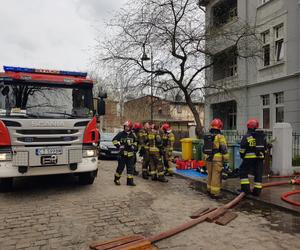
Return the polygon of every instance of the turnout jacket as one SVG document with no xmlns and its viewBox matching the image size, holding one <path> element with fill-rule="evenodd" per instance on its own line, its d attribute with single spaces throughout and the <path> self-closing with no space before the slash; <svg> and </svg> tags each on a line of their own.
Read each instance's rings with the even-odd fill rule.
<svg viewBox="0 0 300 250">
<path fill-rule="evenodd" d="M 128 132 L 123 131 L 121 132 L 120 132 L 114 137 L 112 141 L 115 146 L 119 149 L 120 149 L 120 155 L 126 157 L 133 157 L 137 149 L 137 139 L 135 135 L 134 135 L 132 131 Z"/>
<path fill-rule="evenodd" d="M 175 140 L 175 137 L 173 133 L 172 132 L 168 133 L 166 133 L 164 132 L 161 137 L 162 137 L 163 151 L 166 152 L 171 153 L 173 152 L 173 148 Z"/>
<path fill-rule="evenodd" d="M 227 163 L 229 160 L 229 156 L 227 142 L 225 137 L 221 132 L 221 131 L 215 129 L 211 129 L 210 132 L 214 137 L 213 144 L 213 155 L 206 155 L 205 159 L 208 161 L 221 161 Z"/>
<path fill-rule="evenodd" d="M 253 130 L 248 130 L 246 135 L 244 135 L 240 144 L 240 154 L 242 159 L 254 159 L 258 158 L 260 159 L 264 159 L 265 155 L 265 151 L 267 150 L 267 144 L 265 136 L 262 132 L 260 134 Z M 260 137 L 262 138 L 257 138 Z"/>
</svg>

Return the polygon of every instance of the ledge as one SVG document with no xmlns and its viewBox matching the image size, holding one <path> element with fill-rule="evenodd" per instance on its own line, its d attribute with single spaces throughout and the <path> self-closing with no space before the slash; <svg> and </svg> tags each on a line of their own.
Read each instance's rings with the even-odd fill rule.
<svg viewBox="0 0 300 250">
<path fill-rule="evenodd" d="M 266 66 L 261 66 L 263 67 L 258 68 L 258 71 L 261 71 L 272 68 L 282 65 L 283 65 L 287 62 L 285 61 L 281 61 L 277 62 L 274 64 Z"/>
</svg>

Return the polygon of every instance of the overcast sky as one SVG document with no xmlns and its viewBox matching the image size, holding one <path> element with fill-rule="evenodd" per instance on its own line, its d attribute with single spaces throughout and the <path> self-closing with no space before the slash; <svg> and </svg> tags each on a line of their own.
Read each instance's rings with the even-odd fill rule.
<svg viewBox="0 0 300 250">
<path fill-rule="evenodd" d="M 112 13 L 121 7 L 127 0 L 0 0 L 0 72 L 3 65 L 70 70 L 85 71 L 89 69 L 95 43 L 95 38 L 103 34 L 104 21 L 112 17 Z"/>
</svg>

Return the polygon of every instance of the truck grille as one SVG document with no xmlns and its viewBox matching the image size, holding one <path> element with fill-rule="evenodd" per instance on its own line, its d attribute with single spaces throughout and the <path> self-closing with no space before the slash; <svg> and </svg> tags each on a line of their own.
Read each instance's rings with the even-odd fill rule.
<svg viewBox="0 0 300 250">
<path fill-rule="evenodd" d="M 15 131 L 19 134 L 26 135 L 39 135 L 56 134 L 74 134 L 79 132 L 79 130 L 69 129 L 62 129 L 58 130 L 58 129 L 56 130 L 17 130 Z"/>
<path fill-rule="evenodd" d="M 47 145 L 48 143 L 55 144 L 53 143 L 60 144 L 71 143 L 80 141 L 81 135 L 82 137 L 82 132 L 78 129 L 35 129 L 37 130 L 31 129 L 16 129 L 14 135 L 15 141 L 20 143 L 24 145 L 35 145 L 45 144 Z"/>
<path fill-rule="evenodd" d="M 29 143 L 44 142 L 70 142 L 74 141 L 78 139 L 78 137 L 74 136 L 65 136 L 63 137 L 51 137 L 47 138 L 31 137 L 22 137 L 17 139 L 18 141 L 23 142 Z"/>
</svg>

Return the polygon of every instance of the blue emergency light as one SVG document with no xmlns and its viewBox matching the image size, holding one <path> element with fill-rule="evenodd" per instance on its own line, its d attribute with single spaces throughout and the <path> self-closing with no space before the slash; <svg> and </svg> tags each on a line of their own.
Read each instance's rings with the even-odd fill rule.
<svg viewBox="0 0 300 250">
<path fill-rule="evenodd" d="M 64 71 L 56 70 L 38 69 L 32 68 L 14 67 L 12 66 L 3 66 L 4 71 L 7 72 L 18 72 L 31 73 L 50 74 L 58 75 L 73 76 L 86 77 L 88 73 L 84 72 Z"/>
</svg>

